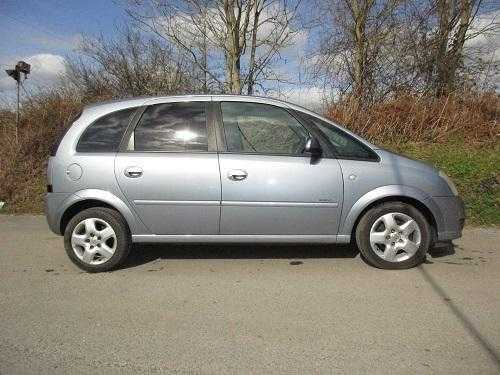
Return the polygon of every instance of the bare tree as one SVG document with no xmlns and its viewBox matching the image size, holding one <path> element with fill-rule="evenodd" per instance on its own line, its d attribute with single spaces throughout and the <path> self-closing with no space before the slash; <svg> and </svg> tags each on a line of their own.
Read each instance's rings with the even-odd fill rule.
<svg viewBox="0 0 500 375">
<path fill-rule="evenodd" d="M 316 77 L 326 73 L 326 78 L 334 80 L 338 85 L 336 89 L 342 94 L 348 94 L 360 104 L 368 104 L 379 97 L 380 73 L 383 73 L 382 65 L 384 61 L 384 47 L 392 38 L 394 34 L 394 18 L 395 12 L 400 3 L 398 0 L 325 0 L 319 2 L 318 10 L 322 19 L 322 37 L 320 41 L 320 47 L 316 52 L 317 56 L 314 70 Z"/>
<path fill-rule="evenodd" d="M 481 4 L 481 0 L 460 0 L 456 1 L 448 0 L 436 0 L 436 11 L 438 19 L 438 26 L 435 38 L 435 60 L 434 64 L 436 73 L 436 77 L 434 83 L 436 95 L 440 95 L 447 94 L 453 90 L 457 82 L 457 71 L 463 61 L 463 55 L 464 45 L 467 37 L 467 33 Z"/>
<path fill-rule="evenodd" d="M 102 36 L 96 39 L 88 38 L 84 39 L 79 49 L 81 58 L 69 62 L 67 78 L 79 87 L 83 87 L 89 96 L 110 96 L 165 95 L 196 91 L 197 87 L 190 63 L 179 59 L 173 59 L 171 50 L 160 45 L 159 41 L 144 37 L 137 31 L 127 28 L 120 31 L 121 37 L 116 40 L 107 40 Z"/>
<path fill-rule="evenodd" d="M 438 95 L 445 95 L 474 81 L 474 76 L 469 75 L 474 70 L 466 66 L 466 58 L 474 63 L 475 77 L 479 75 L 479 69 L 494 69 L 496 62 L 489 60 L 485 62 L 471 56 L 473 51 L 467 48 L 467 41 L 496 29 L 494 23 L 477 28 L 470 29 L 481 6 L 481 0 L 318 0 L 321 23 L 322 38 L 312 70 L 314 78 L 333 81 L 340 95 L 347 94 L 358 103 L 369 104 L 401 91 L 418 91 Z M 328 14 L 328 22 L 323 21 Z"/>
<path fill-rule="evenodd" d="M 399 22 L 405 36 L 394 46 L 395 50 L 403 52 L 407 57 L 405 61 L 410 69 L 406 76 L 413 76 L 412 88 L 439 96 L 448 94 L 460 87 L 468 86 L 469 82 L 474 81 L 474 77 L 469 74 L 473 71 L 476 76 L 485 66 L 477 61 L 481 59 L 482 51 L 467 49 L 467 42 L 479 36 L 484 37 L 495 29 L 495 21 L 484 24 L 479 27 L 472 27 L 481 6 L 481 0 L 434 0 L 424 1 L 413 0 L 405 2 L 407 14 Z M 466 58 L 471 61 L 475 61 L 475 69 L 466 66 Z"/>
<path fill-rule="evenodd" d="M 253 6 L 253 22 L 251 34 L 251 45 L 249 66 L 248 77 L 248 92 L 247 90 L 248 95 L 252 95 L 254 90 L 255 80 L 256 57 L 257 41 L 258 28 L 260 16 L 262 12 L 262 7 L 264 4 L 265 0 L 255 0 Z"/>
<path fill-rule="evenodd" d="M 292 5 L 286 0 L 186 0 L 179 1 L 168 0 L 146 0 L 131 2 L 126 12 L 144 30 L 151 31 L 164 40 L 166 44 L 179 51 L 181 55 L 186 57 L 204 74 L 207 91 L 220 91 L 241 94 L 246 87 L 246 92 L 253 95 L 256 85 L 264 81 L 278 78 L 270 73 L 273 66 L 280 58 L 280 51 L 292 43 L 296 31 L 292 27 L 300 0 L 294 0 Z"/>
<path fill-rule="evenodd" d="M 245 79 L 248 95 L 253 95 L 256 86 L 262 81 L 286 81 L 286 78 L 281 77 L 273 68 L 273 64 L 279 60 L 281 51 L 296 44 L 296 38 L 299 34 L 295 26 L 299 13 L 299 9 L 302 3 L 300 0 L 291 3 L 286 0 L 254 0 L 253 5 L 253 24 L 251 30 L 251 39 L 250 58 L 248 64 L 248 70 Z"/>
<path fill-rule="evenodd" d="M 229 92 L 237 94 L 240 94 L 242 89 L 241 84 L 241 58 L 246 48 L 246 43 L 252 5 L 252 1 L 224 0 L 223 4 L 224 8 L 224 15 L 226 34 L 226 63 L 227 81 L 229 85 Z"/>
</svg>

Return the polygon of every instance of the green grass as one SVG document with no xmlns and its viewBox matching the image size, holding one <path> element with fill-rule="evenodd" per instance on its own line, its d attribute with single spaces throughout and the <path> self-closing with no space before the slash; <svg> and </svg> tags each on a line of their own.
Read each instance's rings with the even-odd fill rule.
<svg viewBox="0 0 500 375">
<path fill-rule="evenodd" d="M 410 144 L 385 147 L 407 155 L 413 158 L 427 161 L 445 172 L 454 182 L 466 205 L 467 217 L 467 224 L 484 225 L 500 225 L 500 141 L 493 144 L 473 147 L 464 145 L 459 142 L 444 144 Z"/>
</svg>

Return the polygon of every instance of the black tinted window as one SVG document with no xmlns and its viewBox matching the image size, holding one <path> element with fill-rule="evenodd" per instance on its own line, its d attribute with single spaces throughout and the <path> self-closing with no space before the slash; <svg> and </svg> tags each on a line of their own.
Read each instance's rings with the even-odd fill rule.
<svg viewBox="0 0 500 375">
<path fill-rule="evenodd" d="M 221 105 L 224 126 L 224 130 L 228 151 L 234 152 L 299 155 L 303 153 L 306 142 L 309 136 L 305 128 L 292 116 L 284 109 L 270 105 L 255 103 L 229 102 L 223 102 Z"/>
<path fill-rule="evenodd" d="M 313 116 L 303 113 L 301 114 L 318 127 L 326 136 L 334 147 L 336 155 L 340 158 L 349 159 L 378 160 L 377 156 L 367 147 L 346 133 L 332 125 Z"/>
<path fill-rule="evenodd" d="M 208 151 L 206 118 L 205 109 L 205 103 L 201 102 L 187 102 L 185 103 L 167 103 L 150 106 L 145 112 L 135 130 L 134 141 L 134 149 L 137 151 Z"/>
<path fill-rule="evenodd" d="M 77 146 L 77 152 L 116 152 L 126 128 L 135 112 L 137 108 L 130 108 L 108 114 L 98 119 L 85 130 L 80 139 Z"/>
</svg>

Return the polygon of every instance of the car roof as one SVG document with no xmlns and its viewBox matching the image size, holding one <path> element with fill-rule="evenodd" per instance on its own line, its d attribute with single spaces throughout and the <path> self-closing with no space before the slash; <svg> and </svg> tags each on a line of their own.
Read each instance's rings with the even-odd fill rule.
<svg viewBox="0 0 500 375">
<path fill-rule="evenodd" d="M 278 99 L 260 96 L 241 95 L 231 94 L 223 94 L 219 95 L 187 95 L 165 96 L 146 96 L 130 98 L 126 98 L 99 102 L 85 106 L 84 111 L 99 112 L 102 114 L 130 107 L 136 107 L 146 105 L 157 104 L 166 102 L 185 101 L 227 101 L 250 102 L 275 105 L 276 106 L 298 110 L 324 119 L 330 121 L 319 114 L 301 106 Z"/>
<path fill-rule="evenodd" d="M 118 106 L 124 108 L 128 106 L 138 106 L 164 102 L 181 101 L 192 101 L 196 100 L 209 101 L 220 101 L 225 100 L 232 101 L 253 102 L 266 103 L 284 107 L 295 106 L 294 104 L 286 102 L 282 100 L 267 97 L 259 96 L 228 94 L 220 95 L 185 95 L 163 96 L 145 96 L 110 100 L 106 101 L 93 103 L 86 106 L 85 109 L 105 109 L 105 107 L 113 107 Z"/>
</svg>

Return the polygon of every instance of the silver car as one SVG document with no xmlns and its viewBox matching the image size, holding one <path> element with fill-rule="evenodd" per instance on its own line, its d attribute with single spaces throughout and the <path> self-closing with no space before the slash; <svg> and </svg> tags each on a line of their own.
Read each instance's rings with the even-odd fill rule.
<svg viewBox="0 0 500 375">
<path fill-rule="evenodd" d="M 54 147 L 48 165 L 46 214 L 52 232 L 63 235 L 67 254 L 76 265 L 89 272 L 107 271 L 120 265 L 128 255 L 133 242 L 246 243 L 355 243 L 365 260 L 373 266 L 390 269 L 410 268 L 422 263 L 431 244 L 460 237 L 464 221 L 464 207 L 453 184 L 443 173 L 424 163 L 406 158 L 382 149 L 324 118 L 301 107 L 280 101 L 257 97 L 214 95 L 141 98 L 103 103 L 86 107 Z"/>
</svg>

